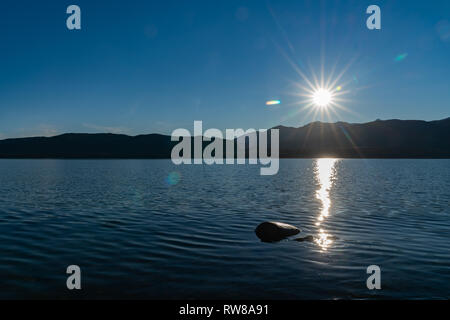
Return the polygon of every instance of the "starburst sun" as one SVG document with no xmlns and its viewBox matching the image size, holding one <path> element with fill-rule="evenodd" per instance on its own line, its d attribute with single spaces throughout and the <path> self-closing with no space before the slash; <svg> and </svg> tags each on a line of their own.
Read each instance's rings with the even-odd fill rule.
<svg viewBox="0 0 450 320">
<path fill-rule="evenodd" d="M 333 96 L 331 92 L 329 90 L 322 88 L 320 88 L 314 92 L 312 96 L 313 101 L 315 105 L 319 107 L 324 108 L 328 107 L 332 101 Z"/>
<path fill-rule="evenodd" d="M 315 74 L 312 75 L 312 79 L 308 79 L 305 74 L 299 72 L 303 79 L 303 81 L 306 85 L 299 83 L 294 83 L 296 92 L 292 95 L 302 98 L 293 103 L 302 107 L 297 110 L 297 113 L 306 110 L 308 117 L 311 113 L 314 119 L 329 120 L 333 117 L 332 116 L 340 118 L 338 111 L 352 112 L 341 103 L 349 101 L 343 97 L 350 91 L 346 90 L 343 90 L 344 86 L 349 85 L 349 81 L 340 82 L 344 72 L 343 70 L 334 80 L 331 74 L 331 76 L 327 78 L 322 77 L 319 81 Z M 341 84 L 337 85 L 339 81 Z"/>
</svg>

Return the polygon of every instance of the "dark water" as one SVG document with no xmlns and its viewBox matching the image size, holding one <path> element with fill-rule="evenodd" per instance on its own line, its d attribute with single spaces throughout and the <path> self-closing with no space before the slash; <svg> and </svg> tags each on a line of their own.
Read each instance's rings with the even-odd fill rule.
<svg viewBox="0 0 450 320">
<path fill-rule="evenodd" d="M 0 160 L 0 298 L 281 298 L 285 299 L 386 298 L 450 298 L 450 160 L 323 160 L 281 160 L 279 173 L 274 176 L 259 176 L 259 166 L 175 166 L 168 160 Z M 266 220 L 275 220 L 297 225 L 302 229 L 301 235 L 314 235 L 318 240 L 314 243 L 290 241 L 269 244 L 260 242 L 254 234 L 255 225 Z M 66 267 L 73 264 L 80 265 L 82 272 L 82 290 L 77 292 L 66 290 Z M 381 290 L 368 290 L 366 286 L 366 267 L 373 264 L 381 267 Z M 338 236 L 338 240 L 326 241 L 326 235 Z"/>
</svg>

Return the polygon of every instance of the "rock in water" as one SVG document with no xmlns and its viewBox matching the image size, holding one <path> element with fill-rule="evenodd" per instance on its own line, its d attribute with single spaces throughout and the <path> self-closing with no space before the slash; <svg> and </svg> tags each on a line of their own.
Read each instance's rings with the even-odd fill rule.
<svg viewBox="0 0 450 320">
<path fill-rule="evenodd" d="M 270 222 L 264 222 L 258 225 L 255 232 L 259 239 L 264 242 L 274 242 L 279 241 L 290 236 L 296 235 L 296 234 L 300 233 L 300 229 L 294 226 L 287 224 L 278 222 L 274 222 L 268 221 Z"/>
</svg>

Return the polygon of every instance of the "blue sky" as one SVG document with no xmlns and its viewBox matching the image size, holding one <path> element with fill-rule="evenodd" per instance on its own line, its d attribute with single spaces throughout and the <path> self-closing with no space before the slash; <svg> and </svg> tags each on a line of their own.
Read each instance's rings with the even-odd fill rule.
<svg viewBox="0 0 450 320">
<path fill-rule="evenodd" d="M 334 64 L 338 73 L 350 64 L 338 84 L 343 86 L 346 110 L 323 120 L 358 122 L 392 118 L 433 120 L 450 117 L 450 0 L 412 1 L 276 0 L 236 1 L 232 0 L 188 1 L 83 1 L 33 1 L 2 1 L 0 17 L 0 138 L 58 134 L 66 132 L 119 132 L 133 135 L 153 132 L 168 133 L 179 127 L 192 129 L 194 120 L 203 120 L 205 128 L 268 128 L 280 124 L 297 127 L 319 118 L 314 119 L 296 95 L 303 91 L 296 86 L 305 84 L 296 67 L 312 80 L 312 73 L 319 75 L 323 64 L 325 78 L 329 77 Z M 66 27 L 66 7 L 72 4 L 80 5 L 82 13 L 82 31 L 69 31 Z M 370 31 L 366 27 L 366 8 L 373 3 L 381 7 L 382 29 Z M 265 101 L 278 98 L 282 103 L 276 106 L 266 106 Z"/>
</svg>

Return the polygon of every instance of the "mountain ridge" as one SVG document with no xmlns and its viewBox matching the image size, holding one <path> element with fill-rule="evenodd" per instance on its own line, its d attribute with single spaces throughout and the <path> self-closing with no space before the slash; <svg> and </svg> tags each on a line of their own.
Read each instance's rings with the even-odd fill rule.
<svg viewBox="0 0 450 320">
<path fill-rule="evenodd" d="M 333 123 L 316 121 L 297 128 L 280 125 L 275 127 L 280 133 L 280 158 L 338 157 L 343 158 L 450 158 L 450 117 L 444 119 L 431 121 L 417 120 L 402 120 L 396 119 L 382 120 L 378 119 L 367 123 L 351 123 L 339 121 Z M 171 150 L 178 142 L 171 140 L 171 136 L 157 133 L 133 135 L 106 133 L 65 133 L 60 135 L 45 137 L 11 138 L 0 140 L 0 158 L 170 158 Z"/>
</svg>

